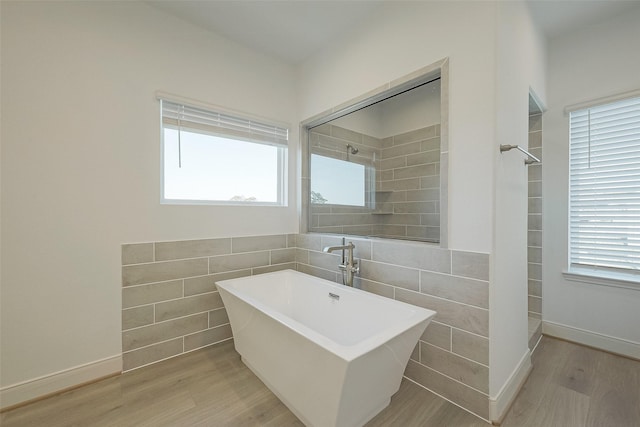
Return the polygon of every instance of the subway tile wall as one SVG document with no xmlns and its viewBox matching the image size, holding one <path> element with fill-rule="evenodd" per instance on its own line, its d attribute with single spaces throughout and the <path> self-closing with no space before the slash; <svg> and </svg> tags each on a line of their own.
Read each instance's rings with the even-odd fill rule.
<svg viewBox="0 0 640 427">
<path fill-rule="evenodd" d="M 528 213 L 529 217 L 528 226 L 528 316 L 541 319 L 542 297 L 542 204 L 542 164 L 533 164 L 528 166 Z M 542 114 L 529 115 L 529 132 L 528 145 L 529 151 L 543 161 L 542 142 Z"/>
<path fill-rule="evenodd" d="M 323 247 L 341 243 L 341 236 L 322 234 L 299 234 L 133 244 L 122 245 L 123 317 L 123 355 L 125 371 L 229 339 L 231 334 L 228 318 L 214 283 L 218 280 L 289 268 L 340 283 L 343 279 L 337 266 L 340 262 L 340 254 L 322 252 Z M 353 237 L 356 258 L 360 259 L 361 272 L 354 285 L 367 291 L 437 311 L 437 315 L 422 336 L 412 355 L 405 373 L 407 377 L 483 418 L 488 419 L 489 331 L 489 254 L 453 251 L 418 242 L 382 240 Z"/>
<path fill-rule="evenodd" d="M 379 208 L 378 225 L 374 230 L 374 235 L 382 237 L 403 238 L 435 242 L 440 239 L 440 125 L 434 125 L 382 139 L 381 159 L 377 164 L 377 176 L 376 201 Z"/>
<path fill-rule="evenodd" d="M 131 244 L 122 244 L 122 326 L 123 370 L 128 371 L 161 360 L 229 339 L 232 335 L 227 315 L 220 296 L 215 286 L 215 281 L 290 268 L 295 270 L 296 243 L 295 235 L 263 236 Z"/>
</svg>

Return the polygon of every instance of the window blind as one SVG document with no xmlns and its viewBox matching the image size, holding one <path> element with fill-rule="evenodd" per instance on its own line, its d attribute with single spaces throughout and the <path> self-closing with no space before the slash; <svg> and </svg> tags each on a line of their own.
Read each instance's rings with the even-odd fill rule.
<svg viewBox="0 0 640 427">
<path fill-rule="evenodd" d="M 197 130 L 221 136 L 227 136 L 244 140 L 286 147 L 288 140 L 288 129 L 275 125 L 241 117 L 222 112 L 218 112 L 161 99 L 162 120 L 164 125 L 169 125 L 178 128 Z"/>
<path fill-rule="evenodd" d="M 585 267 L 636 273 L 640 272 L 640 97 L 637 97 L 570 112 L 570 266 Z"/>
</svg>

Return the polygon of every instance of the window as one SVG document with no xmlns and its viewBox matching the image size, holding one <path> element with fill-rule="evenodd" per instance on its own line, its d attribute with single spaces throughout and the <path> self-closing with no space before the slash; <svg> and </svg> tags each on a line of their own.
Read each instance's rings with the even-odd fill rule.
<svg viewBox="0 0 640 427">
<path fill-rule="evenodd" d="M 631 281 L 640 281 L 640 96 L 570 112 L 570 272 L 584 270 L 592 272 L 596 276 L 616 278 Z"/>
<path fill-rule="evenodd" d="M 354 206 L 365 206 L 365 166 L 363 165 L 320 155 L 311 154 L 311 203 L 318 204 L 330 204 Z"/>
<path fill-rule="evenodd" d="M 275 125 L 227 113 L 161 99 L 162 123 L 162 202 L 180 204 L 286 205 L 286 158 L 288 138 L 288 129 Z"/>
</svg>

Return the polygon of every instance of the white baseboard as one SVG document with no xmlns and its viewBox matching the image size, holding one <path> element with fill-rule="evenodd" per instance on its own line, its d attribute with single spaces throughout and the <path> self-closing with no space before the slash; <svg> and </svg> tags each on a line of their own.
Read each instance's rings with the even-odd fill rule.
<svg viewBox="0 0 640 427">
<path fill-rule="evenodd" d="M 489 402 L 489 417 L 491 422 L 498 425 L 502 420 L 510 406 L 528 377 L 532 368 L 531 359 L 531 353 L 528 348 L 520 360 L 518 364 L 495 398 L 490 397 Z"/>
<path fill-rule="evenodd" d="M 640 360 L 640 344 L 625 340 L 565 325 L 547 321 L 542 321 L 542 333 L 551 336 L 580 344 L 638 360 Z"/>
<path fill-rule="evenodd" d="M 99 379 L 117 374 L 122 372 L 122 355 L 118 355 L 75 367 L 37 378 L 19 383 L 0 388 L 0 409 L 5 409 L 31 401 L 49 395 L 68 389 L 76 387 Z"/>
</svg>

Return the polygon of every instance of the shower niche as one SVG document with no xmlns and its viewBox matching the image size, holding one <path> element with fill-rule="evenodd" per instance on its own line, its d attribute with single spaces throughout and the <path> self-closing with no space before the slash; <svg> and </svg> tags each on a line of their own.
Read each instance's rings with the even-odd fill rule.
<svg viewBox="0 0 640 427">
<path fill-rule="evenodd" d="M 303 168 L 304 205 L 308 232 L 402 239 L 436 243 L 441 243 L 442 183 L 442 164 L 443 150 L 441 126 L 441 72 L 425 74 L 421 78 L 389 90 L 310 124 L 306 126 L 307 146 L 303 153 L 306 163 Z"/>
</svg>

